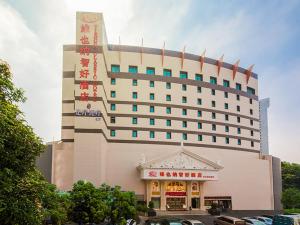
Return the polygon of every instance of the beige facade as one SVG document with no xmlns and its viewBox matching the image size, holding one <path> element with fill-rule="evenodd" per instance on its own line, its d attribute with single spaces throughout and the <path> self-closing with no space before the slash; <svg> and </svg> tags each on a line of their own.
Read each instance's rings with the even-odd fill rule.
<svg viewBox="0 0 300 225">
<path fill-rule="evenodd" d="M 203 209 L 214 201 L 234 209 L 245 210 L 274 210 L 272 156 L 261 156 L 260 147 L 259 112 L 257 75 L 246 69 L 217 60 L 185 53 L 143 47 L 111 45 L 107 42 L 102 14 L 79 12 L 77 18 L 76 45 L 65 45 L 63 55 L 62 124 L 61 141 L 54 144 L 53 155 L 52 182 L 62 189 L 68 190 L 76 180 L 85 179 L 99 185 L 104 182 L 113 185 L 120 185 L 126 190 L 133 190 L 140 199 L 155 201 L 155 206 L 163 210 L 179 208 L 184 209 L 194 208 Z"/>
</svg>

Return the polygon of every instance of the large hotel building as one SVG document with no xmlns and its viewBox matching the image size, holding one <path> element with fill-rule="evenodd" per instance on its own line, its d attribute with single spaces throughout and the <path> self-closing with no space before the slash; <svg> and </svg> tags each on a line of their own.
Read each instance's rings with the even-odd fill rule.
<svg viewBox="0 0 300 225">
<path fill-rule="evenodd" d="M 238 63 L 232 64 L 224 62 L 222 58 L 215 60 L 202 55 L 197 55 L 160 48 L 149 48 L 140 46 L 113 45 L 108 43 L 102 14 L 78 12 L 76 19 L 76 44 L 63 46 L 62 112 L 61 141 L 53 142 L 50 147 L 51 153 L 51 181 L 63 190 L 70 190 L 74 182 L 87 179 L 97 185 L 104 183 L 111 185 L 119 185 L 125 190 L 134 191 L 139 200 L 152 201 L 158 210 L 178 210 L 193 209 L 204 210 L 214 202 L 226 209 L 237 210 L 280 210 L 280 193 L 281 189 L 280 160 L 264 153 L 261 148 L 261 139 L 265 138 L 260 131 L 260 112 L 258 92 L 258 79 L 251 67 L 247 69 L 241 68 Z"/>
</svg>

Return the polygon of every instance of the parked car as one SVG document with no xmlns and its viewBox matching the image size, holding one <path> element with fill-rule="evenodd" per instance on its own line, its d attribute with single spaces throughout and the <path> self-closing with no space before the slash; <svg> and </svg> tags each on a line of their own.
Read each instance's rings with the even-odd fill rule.
<svg viewBox="0 0 300 225">
<path fill-rule="evenodd" d="M 275 215 L 273 219 L 273 225 L 300 225 L 300 215 Z"/>
<path fill-rule="evenodd" d="M 152 218 L 154 219 L 150 219 L 145 221 L 145 225 L 182 225 L 181 220 L 182 219 L 172 218 Z"/>
<path fill-rule="evenodd" d="M 184 220 L 180 222 L 184 225 L 204 225 L 201 221 L 197 220 Z"/>
<path fill-rule="evenodd" d="M 272 219 L 273 221 L 274 215 L 262 215 L 262 217 L 266 217 Z"/>
<path fill-rule="evenodd" d="M 226 216 L 221 216 L 217 217 L 214 221 L 214 225 L 234 225 L 232 224 L 239 225 L 246 225 L 246 222 L 245 221 L 238 218 Z"/>
<path fill-rule="evenodd" d="M 256 219 L 266 224 L 267 225 L 272 225 L 273 220 L 271 218 L 260 216 L 255 217 L 253 218 Z"/>
<path fill-rule="evenodd" d="M 241 219 L 244 220 L 246 223 L 246 225 L 265 225 L 265 223 L 263 223 L 263 222 L 256 219 L 254 219 L 249 217 L 245 217 Z"/>
</svg>

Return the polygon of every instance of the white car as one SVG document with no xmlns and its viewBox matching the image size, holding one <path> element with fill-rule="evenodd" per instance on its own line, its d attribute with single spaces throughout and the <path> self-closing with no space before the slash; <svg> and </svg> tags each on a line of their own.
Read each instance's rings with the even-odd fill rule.
<svg viewBox="0 0 300 225">
<path fill-rule="evenodd" d="M 261 216 L 258 216 L 253 218 L 256 219 L 266 224 L 267 225 L 272 225 L 273 220 L 270 218 L 265 217 Z"/>
<path fill-rule="evenodd" d="M 256 219 L 251 218 L 247 217 L 245 217 L 241 219 L 244 220 L 246 223 L 246 225 L 266 225 L 266 224 Z"/>
<path fill-rule="evenodd" d="M 201 221 L 197 220 L 183 220 L 182 223 L 184 225 L 204 225 Z"/>
</svg>

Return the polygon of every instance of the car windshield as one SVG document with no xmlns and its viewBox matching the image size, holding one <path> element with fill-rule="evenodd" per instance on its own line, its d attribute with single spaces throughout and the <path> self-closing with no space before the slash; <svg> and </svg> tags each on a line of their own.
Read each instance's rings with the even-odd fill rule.
<svg viewBox="0 0 300 225">
<path fill-rule="evenodd" d="M 258 220 L 250 220 L 252 221 L 254 225 L 266 225 L 264 223 Z"/>
<path fill-rule="evenodd" d="M 272 219 L 268 218 L 265 218 L 263 219 L 269 223 L 272 223 Z"/>
<path fill-rule="evenodd" d="M 170 225 L 183 225 L 179 222 L 170 222 Z"/>
<path fill-rule="evenodd" d="M 192 223 L 195 225 L 205 225 L 202 223 Z"/>
</svg>

